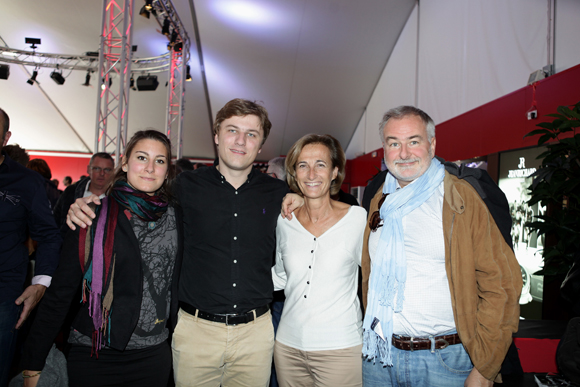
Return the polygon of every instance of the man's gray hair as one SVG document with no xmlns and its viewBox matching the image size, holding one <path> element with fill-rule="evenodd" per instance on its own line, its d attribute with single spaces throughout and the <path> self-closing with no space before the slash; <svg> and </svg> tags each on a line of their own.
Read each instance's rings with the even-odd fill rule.
<svg viewBox="0 0 580 387">
<path fill-rule="evenodd" d="M 281 180 L 286 181 L 285 159 L 287 159 L 284 157 L 277 157 L 268 161 L 268 166 L 270 166 L 274 169 L 274 173 L 276 173 L 277 178 Z"/>
<path fill-rule="evenodd" d="M 426 113 L 420 109 L 413 106 L 406 106 L 405 105 L 390 109 L 385 113 L 379 125 L 379 134 L 382 142 L 384 142 L 384 128 L 387 123 L 390 119 L 401 119 L 410 116 L 416 116 L 420 118 L 425 125 L 428 137 L 429 143 L 435 136 L 435 125 L 433 119 Z"/>
</svg>

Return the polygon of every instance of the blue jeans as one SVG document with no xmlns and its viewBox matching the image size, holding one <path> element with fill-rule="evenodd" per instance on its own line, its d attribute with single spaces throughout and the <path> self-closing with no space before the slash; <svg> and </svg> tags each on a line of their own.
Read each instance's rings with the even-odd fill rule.
<svg viewBox="0 0 580 387">
<path fill-rule="evenodd" d="M 428 350 L 407 351 L 398 349 L 392 346 L 392 352 L 393 366 L 384 366 L 377 360 L 368 361 L 363 358 L 363 387 L 401 386 L 410 387 L 426 386 L 433 387 L 450 387 L 454 386 L 463 387 L 465 381 L 473 367 L 470 359 L 462 344 L 455 344 L 446 348 L 432 351 Z"/>
<path fill-rule="evenodd" d="M 0 303 L 0 387 L 7 386 L 8 382 L 9 373 L 16 346 L 17 336 L 18 331 L 14 328 L 21 312 L 21 306 L 16 305 L 13 300 Z"/>
</svg>

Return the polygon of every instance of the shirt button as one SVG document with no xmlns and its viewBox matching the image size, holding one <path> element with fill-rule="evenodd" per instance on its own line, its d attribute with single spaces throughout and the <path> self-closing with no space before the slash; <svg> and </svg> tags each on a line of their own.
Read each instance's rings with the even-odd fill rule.
<svg viewBox="0 0 580 387">
<path fill-rule="evenodd" d="M 316 237 L 315 236 L 314 241 L 316 241 Z"/>
<path fill-rule="evenodd" d="M 238 191 L 235 191 L 235 194 L 238 195 Z"/>
<path fill-rule="evenodd" d="M 232 238 L 235 240 L 237 240 L 237 237 L 235 236 Z"/>
<path fill-rule="evenodd" d="M 237 262 L 237 260 L 234 260 L 233 263 L 236 264 Z"/>
<path fill-rule="evenodd" d="M 233 283 L 233 287 L 236 287 L 236 283 Z"/>
<path fill-rule="evenodd" d="M 233 305 L 233 308 L 237 308 L 237 305 Z"/>
<path fill-rule="evenodd" d="M 234 213 L 234 217 L 237 217 L 239 215 L 236 213 Z"/>
<path fill-rule="evenodd" d="M 307 295 L 304 295 L 304 298 L 307 298 Z"/>
<path fill-rule="evenodd" d="M 311 253 L 313 253 L 313 250 L 311 250 Z"/>
<path fill-rule="evenodd" d="M 309 269 L 311 269 L 311 266 L 309 266 Z"/>
<path fill-rule="evenodd" d="M 307 281 L 307 284 L 310 284 L 310 281 Z"/>
</svg>

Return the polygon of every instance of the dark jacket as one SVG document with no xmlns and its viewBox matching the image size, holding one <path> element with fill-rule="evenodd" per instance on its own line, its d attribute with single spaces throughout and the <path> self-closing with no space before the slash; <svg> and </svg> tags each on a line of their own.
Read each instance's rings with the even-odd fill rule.
<svg viewBox="0 0 580 387">
<path fill-rule="evenodd" d="M 67 187 L 59 198 L 54 207 L 53 211 L 56 223 L 60 230 L 63 238 L 68 230 L 68 226 L 63 227 L 66 221 L 66 217 L 69 209 L 76 199 L 83 197 L 87 186 L 91 178 L 87 177 Z"/>
<path fill-rule="evenodd" d="M 81 295 L 82 271 L 80 266 L 78 249 L 79 241 L 79 227 L 74 231 L 70 231 L 66 235 L 59 266 L 40 306 L 24 348 L 22 359 L 22 369 L 41 370 L 52 344 L 64 321 L 72 302 L 79 302 Z M 138 243 L 130 223 L 119 206 L 118 221 L 114 236 L 114 253 L 116 257 L 114 283 L 114 297 L 111 316 L 110 348 L 124 350 L 138 322 L 142 297 L 142 260 Z M 173 329 L 177 323 L 178 300 L 178 281 L 183 251 L 183 225 L 181 208 L 175 207 L 178 236 L 178 249 L 172 277 L 169 328 Z M 89 315 L 88 302 L 82 305 L 71 326 L 84 335 L 91 337 L 94 330 L 93 321 Z"/>
<path fill-rule="evenodd" d="M 38 173 L 26 168 L 9 158 L 3 151 L 4 161 L 0 166 L 0 303 L 8 301 L 12 302 L 22 294 L 26 277 L 29 259 L 29 252 L 25 243 L 29 235 L 37 242 L 35 275 L 44 275 L 51 276 L 57 267 L 60 248 L 62 240 L 53 218 L 44 186 L 43 178 Z"/>
</svg>

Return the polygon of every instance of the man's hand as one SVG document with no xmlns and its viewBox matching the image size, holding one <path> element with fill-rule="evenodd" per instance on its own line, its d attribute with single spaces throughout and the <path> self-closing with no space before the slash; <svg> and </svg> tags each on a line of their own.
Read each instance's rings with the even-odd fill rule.
<svg viewBox="0 0 580 387">
<path fill-rule="evenodd" d="M 292 212 L 298 208 L 304 205 L 304 198 L 297 194 L 289 193 L 284 197 L 282 205 L 281 214 L 282 218 L 290 220 L 292 219 Z"/>
<path fill-rule="evenodd" d="M 92 225 L 92 221 L 95 217 L 95 214 L 88 205 L 90 203 L 94 203 L 100 206 L 101 202 L 97 195 L 92 194 L 91 196 L 83 198 L 79 198 L 71 205 L 67 214 L 67 218 L 66 222 L 70 229 L 74 230 L 76 229 L 75 224 L 80 226 L 82 228 Z"/>
<path fill-rule="evenodd" d="M 477 387 L 482 386 L 493 387 L 493 381 L 491 381 L 482 376 L 478 370 L 474 367 L 465 381 L 464 384 L 465 387 Z"/>
<path fill-rule="evenodd" d="M 14 302 L 18 305 L 24 304 L 22 312 L 18 321 L 16 325 L 16 329 L 19 329 L 34 308 L 43 296 L 47 288 L 43 285 L 38 284 L 36 285 L 31 285 L 27 287 L 19 298 Z"/>
</svg>

